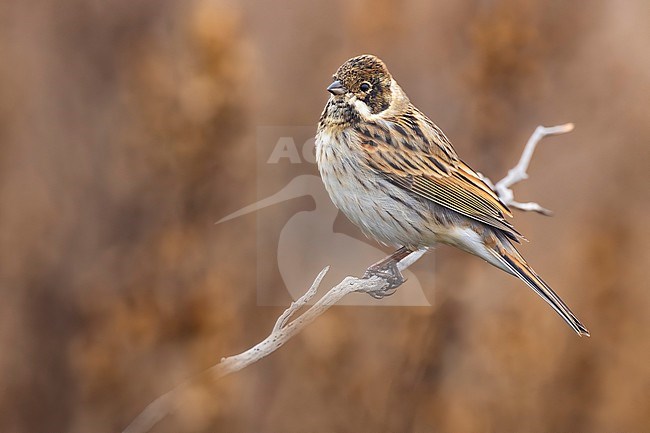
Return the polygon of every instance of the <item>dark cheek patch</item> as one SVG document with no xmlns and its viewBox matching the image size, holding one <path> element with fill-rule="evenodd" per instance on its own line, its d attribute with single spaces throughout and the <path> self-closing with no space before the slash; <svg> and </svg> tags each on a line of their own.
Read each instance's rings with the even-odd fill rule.
<svg viewBox="0 0 650 433">
<path fill-rule="evenodd" d="M 389 108 L 390 103 L 385 92 L 382 88 L 378 87 L 366 96 L 364 101 L 368 106 L 373 114 L 377 114 Z"/>
</svg>

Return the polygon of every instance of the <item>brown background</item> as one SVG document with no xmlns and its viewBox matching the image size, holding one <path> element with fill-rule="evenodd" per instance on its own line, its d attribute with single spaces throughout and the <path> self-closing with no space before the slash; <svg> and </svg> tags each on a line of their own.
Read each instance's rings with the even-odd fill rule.
<svg viewBox="0 0 650 433">
<path fill-rule="evenodd" d="M 0 432 L 119 432 L 149 401 L 229 354 L 238 353 L 264 337 L 283 308 L 257 306 L 255 222 L 264 212 L 215 227 L 213 222 L 257 198 L 254 160 L 257 125 L 315 125 L 327 96 L 323 90 L 337 66 L 352 55 L 368 52 L 381 56 L 414 102 L 445 130 L 461 155 L 474 167 L 496 180 L 514 163 L 534 126 L 576 122 L 576 132 L 544 142 L 532 163 L 530 179 L 515 190 L 521 200 L 534 200 L 556 211 L 553 218 L 517 213 L 514 223 L 532 241 L 521 250 L 588 325 L 593 337 L 578 339 L 549 308 L 519 282 L 458 251 L 440 247 L 434 268 L 425 260 L 413 268 L 417 274 L 436 281 L 433 308 L 337 307 L 272 356 L 233 376 L 195 392 L 185 408 L 156 427 L 157 432 L 614 432 L 645 432 L 650 428 L 650 296 L 647 272 L 649 264 L 650 8 L 648 1 L 461 1 L 391 0 L 234 2 L 202 0 L 20 1 L 0 3 Z M 283 209 L 287 216 L 310 203 L 299 200 Z M 269 273 L 268 286 L 280 285 L 277 274 Z M 337 225 L 354 233 L 340 217 Z"/>
</svg>

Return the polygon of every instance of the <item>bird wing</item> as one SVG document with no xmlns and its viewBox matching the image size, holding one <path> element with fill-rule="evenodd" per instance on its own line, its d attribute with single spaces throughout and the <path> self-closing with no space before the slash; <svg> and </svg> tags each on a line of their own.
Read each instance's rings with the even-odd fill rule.
<svg viewBox="0 0 650 433">
<path fill-rule="evenodd" d="M 361 137 L 361 147 L 365 150 L 366 161 L 370 168 L 383 175 L 392 183 L 436 204 L 501 230 L 512 239 L 517 241 L 520 235 L 506 219 L 505 215 L 512 216 L 511 212 L 479 175 L 458 158 L 450 142 L 441 130 L 423 114 L 413 107 L 404 115 L 386 120 L 367 123 L 358 129 Z"/>
</svg>

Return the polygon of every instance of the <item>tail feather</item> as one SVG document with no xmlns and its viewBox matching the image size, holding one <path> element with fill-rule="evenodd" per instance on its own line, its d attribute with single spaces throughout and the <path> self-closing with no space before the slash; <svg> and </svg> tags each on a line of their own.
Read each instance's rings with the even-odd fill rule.
<svg viewBox="0 0 650 433">
<path fill-rule="evenodd" d="M 498 243 L 495 249 L 489 249 L 490 252 L 506 271 L 516 276 L 528 285 L 556 311 L 579 336 L 591 336 L 586 327 L 581 323 L 575 315 L 561 299 L 535 272 L 525 261 L 512 245 L 508 245 L 509 249 L 503 245 Z"/>
</svg>

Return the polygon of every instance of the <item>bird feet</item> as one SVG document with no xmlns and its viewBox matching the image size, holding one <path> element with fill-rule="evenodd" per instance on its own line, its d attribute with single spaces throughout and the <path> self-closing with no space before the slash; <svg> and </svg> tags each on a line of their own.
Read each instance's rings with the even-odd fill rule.
<svg viewBox="0 0 650 433">
<path fill-rule="evenodd" d="M 413 251 L 405 247 L 401 247 L 389 256 L 369 267 L 361 278 L 366 279 L 376 276 L 385 281 L 386 285 L 379 289 L 366 292 L 376 299 L 381 299 L 395 293 L 396 289 L 406 281 L 398 267 L 398 263 L 405 258 L 410 255 Z"/>
<path fill-rule="evenodd" d="M 394 294 L 398 287 L 406 281 L 397 265 L 397 261 L 391 260 L 390 261 L 378 263 L 369 267 L 363 275 L 363 279 L 368 279 L 374 276 L 376 276 L 386 281 L 387 285 L 378 290 L 369 291 L 368 294 L 377 300 Z"/>
</svg>

